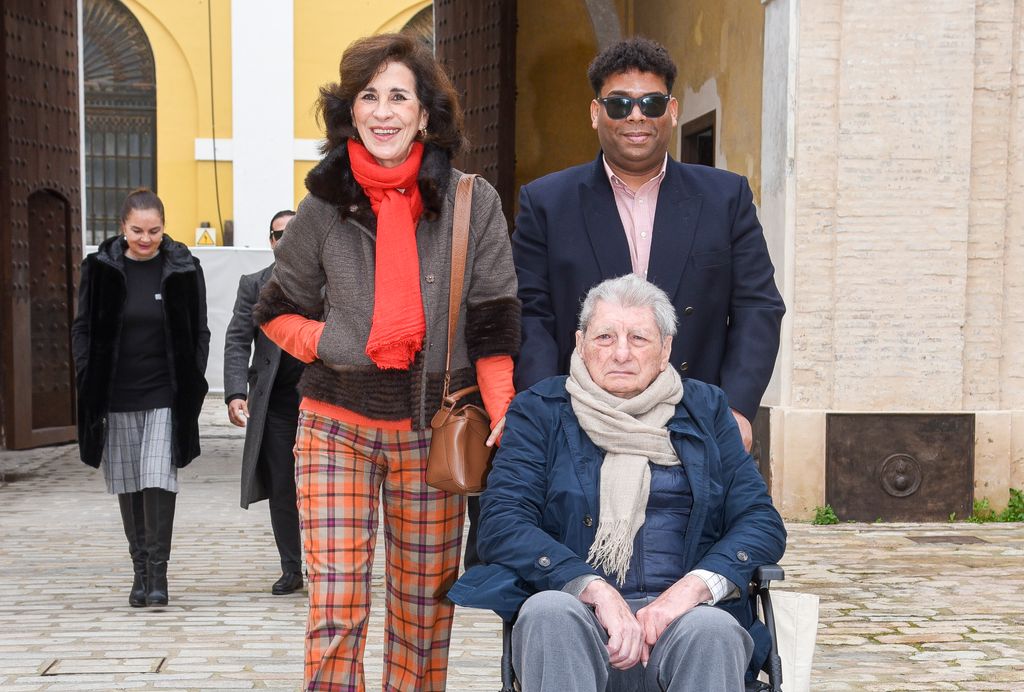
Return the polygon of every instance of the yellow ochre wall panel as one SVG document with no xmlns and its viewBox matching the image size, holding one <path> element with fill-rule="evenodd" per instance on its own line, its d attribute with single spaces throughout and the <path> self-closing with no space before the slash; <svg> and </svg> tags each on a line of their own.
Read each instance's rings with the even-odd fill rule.
<svg viewBox="0 0 1024 692">
<path fill-rule="evenodd" d="M 323 139 L 322 127 L 316 122 L 315 109 L 320 87 L 338 80 L 340 59 L 345 48 L 356 39 L 368 35 L 400 30 L 417 12 L 430 5 L 429 1 L 410 2 L 406 0 L 365 0 L 342 2 L 332 2 L 320 0 L 294 0 L 295 62 L 294 66 L 295 136 L 299 139 Z M 296 203 L 305 196 L 304 178 L 316 162 L 308 161 L 295 161 L 295 191 Z"/>
<path fill-rule="evenodd" d="M 763 60 L 764 9 L 760 3 L 749 0 L 688 0 L 684 2 L 634 2 L 633 23 L 637 34 L 646 36 L 665 44 L 680 70 L 672 93 L 681 101 L 681 115 L 687 108 L 687 99 L 718 102 L 717 165 L 748 177 L 757 201 L 760 196 L 760 169 Z"/>
<path fill-rule="evenodd" d="M 216 190 L 219 186 L 220 215 L 225 220 L 231 218 L 233 205 L 232 162 L 218 161 L 216 185 L 213 162 L 195 160 L 195 140 L 214 138 L 214 124 L 211 120 L 211 43 L 207 28 L 212 25 L 213 109 L 217 139 L 232 139 L 231 0 L 123 0 L 126 7 L 138 18 L 152 46 L 156 67 L 157 89 L 157 190 L 166 205 L 169 234 L 192 245 L 195 227 L 205 220 L 218 229 L 218 242 L 222 241 Z M 323 134 L 315 119 L 315 105 L 320 85 L 337 80 L 341 53 L 356 37 L 400 29 L 418 12 L 432 3 L 424 0 L 366 0 L 339 2 L 331 0 L 294 0 L 294 78 L 295 138 L 320 140 Z M 304 177 L 315 162 L 297 160 L 294 164 L 295 204 L 305 195 Z"/>
<path fill-rule="evenodd" d="M 205 220 L 218 227 L 212 163 L 195 161 L 195 138 L 212 138 L 210 96 L 210 43 L 207 28 L 212 14 L 213 43 L 212 47 L 214 95 L 217 135 L 220 139 L 231 138 L 231 85 L 230 0 L 193 0 L 186 2 L 175 0 L 124 0 L 125 6 L 136 16 L 146 33 L 154 53 L 157 85 L 157 190 L 165 204 L 169 234 L 191 245 L 194 241 L 194 228 Z M 229 219 L 232 202 L 230 163 L 219 163 L 218 168 L 221 209 Z"/>
<path fill-rule="evenodd" d="M 594 96 L 586 76 L 587 67 L 597 51 L 595 36 L 585 3 L 575 0 L 519 0 L 517 6 L 518 32 L 516 62 L 516 187 L 553 171 L 592 160 L 599 150 L 599 144 L 590 124 L 589 105 Z"/>
</svg>

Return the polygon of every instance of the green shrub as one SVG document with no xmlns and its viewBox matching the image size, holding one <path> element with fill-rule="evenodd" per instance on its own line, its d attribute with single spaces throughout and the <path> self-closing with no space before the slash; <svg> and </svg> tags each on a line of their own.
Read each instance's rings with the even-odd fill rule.
<svg viewBox="0 0 1024 692">
<path fill-rule="evenodd" d="M 977 524 L 995 522 L 1000 518 L 992 508 L 987 498 L 980 499 L 975 499 L 973 503 L 973 510 L 971 515 L 966 521 Z"/>
<path fill-rule="evenodd" d="M 990 501 L 986 498 L 976 499 L 973 503 L 973 511 L 971 516 L 966 520 L 976 524 L 995 522 L 1024 522 L 1024 493 L 1020 490 L 1012 488 L 1009 491 L 1010 497 L 1006 509 L 997 513 L 991 506 Z"/>
<path fill-rule="evenodd" d="M 1007 506 L 1000 516 L 1000 521 L 1007 522 L 1024 522 L 1024 494 L 1021 490 L 1010 488 L 1010 498 Z"/>
<path fill-rule="evenodd" d="M 831 505 L 827 504 L 824 506 L 815 506 L 815 515 L 812 524 L 817 525 L 829 525 L 838 524 L 839 520 Z"/>
</svg>

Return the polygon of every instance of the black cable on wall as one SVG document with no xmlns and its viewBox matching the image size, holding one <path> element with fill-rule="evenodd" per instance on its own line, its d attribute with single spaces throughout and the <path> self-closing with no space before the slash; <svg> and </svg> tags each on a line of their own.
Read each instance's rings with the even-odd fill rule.
<svg viewBox="0 0 1024 692">
<path fill-rule="evenodd" d="M 218 164 L 216 138 L 214 85 L 213 48 L 212 21 L 212 0 L 207 0 L 208 16 L 209 69 L 210 79 L 211 123 L 213 163 L 216 203 L 219 225 L 222 235 L 225 231 L 221 209 L 219 186 Z"/>
</svg>

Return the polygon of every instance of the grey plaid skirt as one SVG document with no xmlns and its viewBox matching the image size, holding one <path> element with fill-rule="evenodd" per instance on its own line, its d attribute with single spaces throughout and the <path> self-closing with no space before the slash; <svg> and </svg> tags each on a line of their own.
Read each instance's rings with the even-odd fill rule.
<svg viewBox="0 0 1024 692">
<path fill-rule="evenodd" d="M 160 488 L 173 492 L 179 491 L 176 470 L 172 460 L 172 425 L 170 407 L 134 412 L 112 412 L 108 414 L 108 431 L 101 464 L 108 492 L 114 494 L 137 492 L 145 488 Z"/>
</svg>

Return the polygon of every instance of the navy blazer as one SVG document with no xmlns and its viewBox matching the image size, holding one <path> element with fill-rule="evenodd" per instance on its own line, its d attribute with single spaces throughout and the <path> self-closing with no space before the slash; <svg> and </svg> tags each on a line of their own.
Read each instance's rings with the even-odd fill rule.
<svg viewBox="0 0 1024 692">
<path fill-rule="evenodd" d="M 603 454 L 580 427 L 565 388 L 565 377 L 549 378 L 515 397 L 508 410 L 504 434 L 482 498 L 477 549 L 485 564 L 468 570 L 449 591 L 449 598 L 458 605 L 491 609 L 509 621 L 532 592 L 561 589 L 576 576 L 600 573 L 585 560 L 595 536 L 600 512 L 600 473 Z M 705 569 L 722 575 L 741 588 L 739 598 L 718 604 L 749 630 L 755 641 L 754 671 L 763 661 L 771 641 L 763 625 L 755 620 L 746 586 L 758 566 L 780 561 L 785 548 L 786 530 L 753 459 L 744 451 L 736 425 L 721 389 L 697 381 L 684 379 L 684 397 L 667 425 L 672 445 L 681 459 L 693 498 L 692 510 L 683 534 L 680 579 L 691 569 Z"/>
<path fill-rule="evenodd" d="M 647 279 L 667 292 L 679 316 L 679 328 L 669 360 L 687 376 L 722 387 L 731 406 L 752 422 L 773 370 L 785 306 L 774 281 L 774 270 L 746 179 L 728 171 L 677 162 L 669 158 L 659 193 Z M 512 244 L 522 304 L 522 344 L 515 371 L 516 388 L 520 391 L 549 376 L 567 374 L 582 298 L 596 283 L 632 272 L 627 241 L 601 155 L 592 163 L 561 170 L 523 186 Z"/>
</svg>

